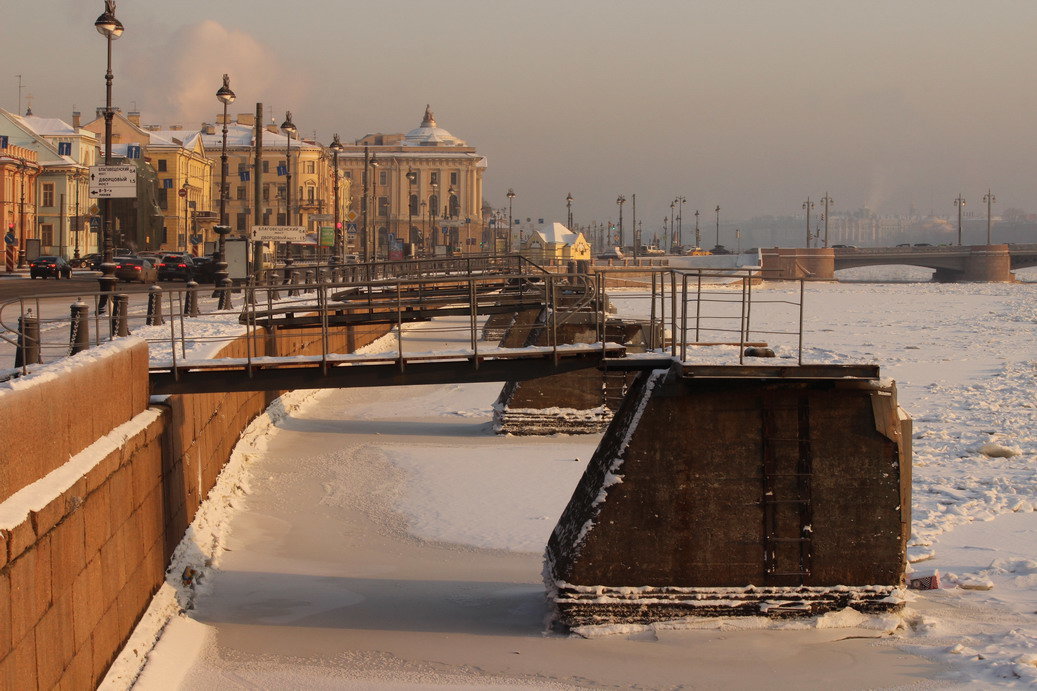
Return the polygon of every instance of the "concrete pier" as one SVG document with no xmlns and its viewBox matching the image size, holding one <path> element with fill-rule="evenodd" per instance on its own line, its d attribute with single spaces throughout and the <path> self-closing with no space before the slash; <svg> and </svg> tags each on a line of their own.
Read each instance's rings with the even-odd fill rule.
<svg viewBox="0 0 1037 691">
<path fill-rule="evenodd" d="M 796 279 L 835 280 L 835 254 L 832 248 L 770 248 L 761 250 L 762 262 L 762 274 L 765 279 Z"/>
<path fill-rule="evenodd" d="M 797 376 L 795 368 L 741 368 L 701 370 L 676 364 L 670 370 L 641 373 L 611 423 L 551 537 L 546 554 L 545 577 L 559 623 L 568 626 L 612 622 L 643 623 L 692 615 L 804 615 L 852 606 L 865 611 L 897 609 L 902 603 L 895 595 L 904 580 L 906 543 L 910 524 L 910 419 L 897 406 L 895 388 L 880 385 L 875 378 L 834 366 L 814 366 Z"/>
</svg>

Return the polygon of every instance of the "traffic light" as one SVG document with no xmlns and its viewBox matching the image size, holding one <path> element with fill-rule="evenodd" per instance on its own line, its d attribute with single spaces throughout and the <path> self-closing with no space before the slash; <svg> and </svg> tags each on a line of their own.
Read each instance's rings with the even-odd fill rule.
<svg viewBox="0 0 1037 691">
<path fill-rule="evenodd" d="M 341 230 L 343 226 L 342 222 L 340 221 L 336 223 L 336 229 Z"/>
</svg>

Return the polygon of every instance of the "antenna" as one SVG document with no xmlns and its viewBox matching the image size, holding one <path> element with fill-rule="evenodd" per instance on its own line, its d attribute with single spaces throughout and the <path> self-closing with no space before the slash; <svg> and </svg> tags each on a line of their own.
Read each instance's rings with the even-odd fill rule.
<svg viewBox="0 0 1037 691">
<path fill-rule="evenodd" d="M 22 90 L 24 87 L 22 80 L 22 74 L 16 75 L 18 82 L 18 106 L 17 113 L 21 113 L 22 94 Z"/>
</svg>

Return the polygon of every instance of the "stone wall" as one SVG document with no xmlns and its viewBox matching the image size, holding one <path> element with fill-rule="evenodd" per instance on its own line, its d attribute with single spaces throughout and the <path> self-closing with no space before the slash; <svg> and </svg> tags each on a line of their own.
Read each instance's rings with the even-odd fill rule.
<svg viewBox="0 0 1037 691">
<path fill-rule="evenodd" d="M 249 392 L 166 397 L 147 407 L 147 346 L 140 340 L 129 339 L 84 353 L 44 369 L 36 385 L 0 390 L 0 410 L 10 412 L 0 427 L 5 452 L 0 464 L 5 500 L 0 505 L 0 688 L 94 687 L 100 681 L 164 579 L 169 558 L 222 469 L 242 431 L 278 394 Z M 307 330 L 282 339 L 257 338 L 257 352 L 288 355 L 320 353 L 320 330 Z M 387 327 L 349 330 L 331 338 L 330 349 L 348 353 L 387 333 Z M 241 337 L 220 351 L 223 357 L 245 356 L 246 343 Z M 56 441 L 31 444 L 52 433 Z"/>
</svg>

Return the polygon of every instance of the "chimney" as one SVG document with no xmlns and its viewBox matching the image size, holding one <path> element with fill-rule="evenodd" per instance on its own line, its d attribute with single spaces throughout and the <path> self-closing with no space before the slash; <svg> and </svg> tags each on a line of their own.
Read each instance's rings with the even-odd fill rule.
<svg viewBox="0 0 1037 691">
<path fill-rule="evenodd" d="M 215 135 L 216 131 L 216 127 L 212 124 L 207 123 L 203 123 L 202 128 L 203 133 L 207 135 Z"/>
<path fill-rule="evenodd" d="M 277 134 L 281 133 L 280 132 L 279 128 L 274 124 L 270 124 L 265 127 L 266 131 Z"/>
<path fill-rule="evenodd" d="M 255 115 L 251 113 L 242 113 L 237 115 L 237 123 L 241 125 L 249 126 L 251 127 L 255 125 Z"/>
<path fill-rule="evenodd" d="M 179 124 L 173 124 L 175 125 L 171 125 L 167 128 L 171 131 L 179 131 L 183 130 L 183 126 Z"/>
<path fill-rule="evenodd" d="M 73 111 L 72 116 L 72 125 L 75 130 L 81 129 L 81 111 Z"/>
<path fill-rule="evenodd" d="M 128 120 L 133 124 L 139 127 L 141 119 L 140 112 L 138 111 L 130 111 L 127 115 Z"/>
</svg>

